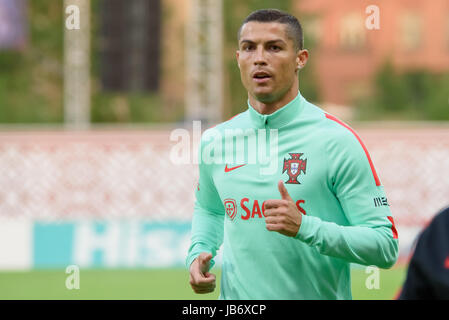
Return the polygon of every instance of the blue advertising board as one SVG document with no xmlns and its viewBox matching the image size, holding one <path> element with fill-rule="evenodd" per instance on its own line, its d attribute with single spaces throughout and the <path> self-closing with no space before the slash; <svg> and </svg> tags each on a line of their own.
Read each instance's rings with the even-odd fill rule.
<svg viewBox="0 0 449 320">
<path fill-rule="evenodd" d="M 155 222 L 118 220 L 100 221 L 77 221 L 60 223 L 56 222 L 34 222 L 32 233 L 32 256 L 33 268 L 52 268 L 65 267 L 73 264 L 83 268 L 135 268 L 184 267 L 186 255 L 190 241 L 190 222 Z"/>
</svg>

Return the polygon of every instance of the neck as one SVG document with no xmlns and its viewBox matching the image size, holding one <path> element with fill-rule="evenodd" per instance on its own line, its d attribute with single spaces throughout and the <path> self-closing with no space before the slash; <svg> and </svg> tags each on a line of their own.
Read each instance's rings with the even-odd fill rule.
<svg viewBox="0 0 449 320">
<path fill-rule="evenodd" d="M 279 109 L 286 105 L 296 97 L 298 93 L 299 87 L 298 83 L 296 81 L 295 84 L 279 99 L 275 101 L 271 102 L 263 102 L 259 100 L 255 97 L 249 94 L 248 95 L 249 101 L 251 106 L 257 111 L 261 114 L 269 114 L 273 113 Z"/>
</svg>

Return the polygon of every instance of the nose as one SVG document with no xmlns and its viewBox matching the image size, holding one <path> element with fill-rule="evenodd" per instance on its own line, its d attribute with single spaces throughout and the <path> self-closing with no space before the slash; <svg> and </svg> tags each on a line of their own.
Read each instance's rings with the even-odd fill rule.
<svg viewBox="0 0 449 320">
<path fill-rule="evenodd" d="M 258 47 L 255 53 L 254 62 L 255 65 L 265 65 L 267 64 L 265 55 L 265 51 L 263 47 L 264 46 L 258 46 Z"/>
</svg>

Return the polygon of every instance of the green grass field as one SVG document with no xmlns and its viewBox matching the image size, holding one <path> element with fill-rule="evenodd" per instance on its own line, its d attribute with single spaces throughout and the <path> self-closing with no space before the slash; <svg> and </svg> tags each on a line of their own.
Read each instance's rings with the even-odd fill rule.
<svg viewBox="0 0 449 320">
<path fill-rule="evenodd" d="M 146 299 L 155 300 L 162 299 L 172 300 L 185 299 L 189 300 L 208 299 L 217 299 L 219 294 L 219 280 L 215 293 L 204 295 L 193 294 L 188 282 L 189 276 L 187 270 L 181 269 L 156 269 L 134 270 L 104 270 L 80 269 L 80 289 L 68 290 L 65 285 L 68 275 L 64 270 L 40 270 L 28 272 L 0 272 L 0 299 L 102 299 Z M 352 290 L 354 299 L 388 300 L 393 298 L 405 279 L 406 268 L 398 266 L 388 270 L 380 269 L 379 289 L 368 290 L 365 285 L 366 279 L 371 275 L 366 273 L 364 268 L 352 268 Z M 218 280 L 220 275 L 219 270 L 215 270 Z"/>
</svg>

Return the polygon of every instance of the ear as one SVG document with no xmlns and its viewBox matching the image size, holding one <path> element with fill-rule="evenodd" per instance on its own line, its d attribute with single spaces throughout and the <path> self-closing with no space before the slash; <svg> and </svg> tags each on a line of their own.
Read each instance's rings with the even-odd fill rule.
<svg viewBox="0 0 449 320">
<path fill-rule="evenodd" d="M 298 70 L 302 68 L 306 65 L 308 58 L 309 55 L 308 50 L 304 49 L 303 50 L 299 50 L 296 59 L 297 66 L 296 70 Z"/>
<path fill-rule="evenodd" d="M 239 50 L 237 50 L 236 53 L 236 58 L 238 66 L 240 69 L 239 58 Z"/>
</svg>

